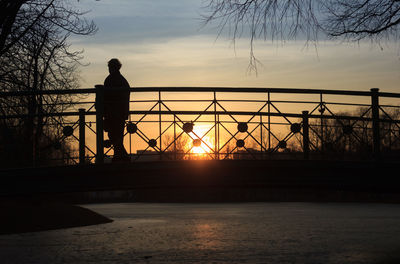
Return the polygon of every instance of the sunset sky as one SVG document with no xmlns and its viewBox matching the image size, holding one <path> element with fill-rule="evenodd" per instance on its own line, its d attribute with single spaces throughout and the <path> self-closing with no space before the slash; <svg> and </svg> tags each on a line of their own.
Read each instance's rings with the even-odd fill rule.
<svg viewBox="0 0 400 264">
<path fill-rule="evenodd" d="M 83 0 L 76 4 L 84 10 L 92 10 L 86 16 L 97 24 L 99 30 L 96 35 L 87 37 L 73 37 L 71 49 L 85 49 L 85 62 L 91 64 L 81 69 L 81 87 L 92 87 L 96 84 L 102 83 L 107 74 L 106 64 L 109 59 L 115 57 L 119 58 L 123 65 L 122 72 L 132 86 L 222 86 L 245 87 L 289 87 L 358 90 L 366 91 L 373 87 L 378 87 L 385 92 L 400 92 L 400 49 L 398 44 L 385 42 L 379 46 L 368 42 L 358 43 L 344 43 L 321 40 L 316 47 L 312 45 L 307 47 L 301 38 L 295 41 L 282 42 L 260 41 L 256 43 L 256 55 L 262 64 L 258 69 L 258 75 L 247 71 L 249 60 L 249 41 L 245 38 L 239 39 L 234 46 L 226 33 L 217 38 L 217 30 L 212 24 L 202 28 L 201 14 L 206 11 L 202 8 L 206 3 L 201 0 L 112 0 Z"/>
</svg>

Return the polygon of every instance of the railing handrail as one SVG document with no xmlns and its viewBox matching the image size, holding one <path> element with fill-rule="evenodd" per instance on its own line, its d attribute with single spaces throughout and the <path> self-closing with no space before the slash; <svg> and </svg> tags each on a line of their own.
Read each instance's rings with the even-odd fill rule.
<svg viewBox="0 0 400 264">
<path fill-rule="evenodd" d="M 340 95 L 363 96 L 371 96 L 372 92 L 370 91 L 337 90 L 325 89 L 315 89 L 293 88 L 265 88 L 243 87 L 131 87 L 130 92 L 202 92 L 235 93 L 282 93 L 305 94 L 321 94 Z M 80 88 L 78 89 L 57 90 L 41 91 L 16 91 L 0 92 L 0 97 L 15 96 L 40 95 L 63 94 L 96 94 L 96 88 Z M 400 93 L 377 92 L 380 97 L 389 97 L 400 98 Z"/>
<path fill-rule="evenodd" d="M 203 115 L 216 115 L 227 116 L 231 115 L 254 116 L 264 116 L 279 117 L 302 118 L 304 114 L 288 113 L 262 112 L 240 111 L 211 111 L 213 110 L 205 111 L 161 111 L 155 110 L 151 111 L 141 110 L 137 110 L 135 111 L 129 111 L 129 114 L 134 115 L 142 114 L 155 115 L 196 115 L 200 113 Z M 1 116 L 0 114 L 0 119 L 25 118 L 32 116 L 38 117 L 65 116 L 79 116 L 80 112 L 76 111 L 74 112 L 57 112 L 53 113 L 33 114 L 31 115 L 27 114 L 15 115 Z M 371 121 L 374 119 L 369 117 L 364 117 L 341 115 L 324 115 L 323 118 L 326 119 L 338 119 L 360 121 Z M 379 118 L 379 121 L 390 123 L 400 123 L 400 120 L 396 120 L 381 118 Z M 315 119 L 321 119 L 321 115 L 317 114 L 308 114 L 308 118 Z M 97 111 L 90 111 L 84 113 L 84 115 L 95 116 Z"/>
</svg>

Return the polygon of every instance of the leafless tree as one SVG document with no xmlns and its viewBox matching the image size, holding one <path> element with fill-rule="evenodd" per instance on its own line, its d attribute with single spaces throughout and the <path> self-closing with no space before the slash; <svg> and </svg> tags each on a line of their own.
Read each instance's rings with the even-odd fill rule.
<svg viewBox="0 0 400 264">
<path fill-rule="evenodd" d="M 255 40 L 260 38 L 265 40 L 269 38 L 270 40 L 281 39 L 294 38 L 300 33 L 306 34 L 308 39 L 316 39 L 319 23 L 314 15 L 316 6 L 314 5 L 313 0 L 295 0 L 291 1 L 271 0 L 209 0 L 206 9 L 206 13 L 204 16 L 204 21 L 206 25 L 217 21 L 220 35 L 226 29 L 235 44 L 236 39 L 244 35 L 250 37 L 250 62 L 249 66 L 250 70 L 256 70 L 258 62 L 254 53 L 254 44 Z"/>
<path fill-rule="evenodd" d="M 257 60 L 254 54 L 254 41 L 258 39 L 285 40 L 300 37 L 304 38 L 308 41 L 317 41 L 323 35 L 330 38 L 343 39 L 349 41 L 357 41 L 365 38 L 379 40 L 385 37 L 397 39 L 400 21 L 400 0 L 395 0 L 277 0 L 207 0 L 203 17 L 206 25 L 216 22 L 220 33 L 226 30 L 234 41 L 241 36 L 250 37 L 250 69 L 256 69 Z"/>
<path fill-rule="evenodd" d="M 400 0 L 353 0 L 349 1 L 339 0 L 329 0 L 324 3 L 324 10 L 326 15 L 323 19 L 323 28 L 328 35 L 332 37 L 346 39 L 344 40 L 356 41 L 367 38 L 369 39 L 378 40 L 384 37 L 397 39 L 400 22 Z"/>
<path fill-rule="evenodd" d="M 60 124 L 64 121 L 62 117 L 53 117 L 47 118 L 42 114 L 61 112 L 77 99 L 67 95 L 44 95 L 36 92 L 52 90 L 74 89 L 78 88 L 77 68 L 82 58 L 82 51 L 71 51 L 67 39 L 72 34 L 78 34 L 87 35 L 92 34 L 96 31 L 96 27 L 82 18 L 83 13 L 76 9 L 66 1 L 58 0 L 41 0 L 37 1 L 25 1 L 20 8 L 15 18 L 11 32 L 6 41 L 6 47 L 0 57 L 0 91 L 26 91 L 32 93 L 26 96 L 0 98 L 1 115 L 28 114 L 28 119 L 3 120 L 2 127 L 19 127 L 16 131 L 20 133 L 18 139 L 23 139 L 25 148 L 22 152 L 26 154 L 25 160 L 31 158 L 37 159 L 41 156 L 40 149 L 48 149 L 48 147 L 61 131 L 46 125 L 51 124 Z"/>
<path fill-rule="evenodd" d="M 16 36 L 16 30 L 14 24 L 17 16 L 22 6 L 28 0 L 0 0 L 0 9 L 2 13 L 0 17 L 0 56 L 6 52 L 19 37 Z M 11 36 L 14 36 L 12 41 Z M 22 37 L 21 33 L 18 35 Z"/>
<path fill-rule="evenodd" d="M 317 151 L 327 154 L 334 154 L 338 157 L 342 157 L 343 154 L 355 154 L 362 158 L 370 158 L 372 154 L 373 136 L 372 122 L 367 118 L 372 118 L 371 108 L 365 107 L 361 107 L 353 111 L 341 112 L 337 113 L 337 116 L 345 116 L 362 117 L 368 119 L 362 120 L 354 120 L 337 118 L 333 119 L 314 119 L 310 121 L 311 130 L 310 137 L 310 141 L 317 147 Z M 398 119 L 400 113 L 398 108 L 385 109 L 384 114 L 381 109 L 380 117 L 382 121 L 380 123 L 380 137 L 382 150 L 387 154 L 398 153 L 400 149 L 400 135 L 398 132 L 399 126 L 395 123 L 389 121 Z"/>
<path fill-rule="evenodd" d="M 2 13 L 0 17 L 0 57 L 6 53 L 12 46 L 16 44 L 29 32 L 35 27 L 41 24 L 44 20 L 66 31 L 76 34 L 86 34 L 87 30 L 92 31 L 96 30 L 96 27 L 92 21 L 85 20 L 82 16 L 85 13 L 77 10 L 72 4 L 72 0 L 61 1 L 59 0 L 0 0 L 0 9 Z"/>
<path fill-rule="evenodd" d="M 163 148 L 168 148 L 166 151 L 167 155 L 170 159 L 174 159 L 176 156 L 176 159 L 180 160 L 185 158 L 185 155 L 183 155 L 187 152 L 189 145 L 190 137 L 183 133 L 181 136 L 177 135 L 177 138 L 175 139 L 173 134 L 166 134 L 163 138 Z"/>
</svg>

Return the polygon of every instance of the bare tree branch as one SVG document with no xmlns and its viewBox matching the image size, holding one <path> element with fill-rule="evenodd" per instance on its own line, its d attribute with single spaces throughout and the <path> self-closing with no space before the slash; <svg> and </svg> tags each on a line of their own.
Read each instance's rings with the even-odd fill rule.
<svg viewBox="0 0 400 264">
<path fill-rule="evenodd" d="M 216 22 L 219 29 L 219 35 L 226 30 L 234 43 L 239 37 L 248 37 L 250 42 L 250 58 L 249 69 L 256 69 L 257 62 L 254 52 L 254 44 L 257 39 L 265 40 L 269 39 L 273 41 L 277 39 L 286 40 L 301 37 L 305 39 L 306 43 L 310 41 L 316 43 L 321 36 L 329 37 L 335 39 L 339 38 L 348 41 L 357 41 L 363 39 L 379 40 L 383 38 L 392 38 L 397 40 L 400 21 L 400 0 L 395 0 L 207 0 L 203 17 L 204 25 L 209 25 Z"/>
</svg>

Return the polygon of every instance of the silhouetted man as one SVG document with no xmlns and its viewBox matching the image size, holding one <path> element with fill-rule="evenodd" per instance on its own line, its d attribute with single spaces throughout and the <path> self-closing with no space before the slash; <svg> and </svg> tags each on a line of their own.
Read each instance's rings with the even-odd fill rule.
<svg viewBox="0 0 400 264">
<path fill-rule="evenodd" d="M 114 58 L 108 62 L 109 73 L 110 73 L 104 82 L 104 130 L 108 132 L 108 136 L 114 147 L 114 153 L 113 162 L 118 161 L 128 161 L 129 158 L 123 144 L 123 139 L 125 122 L 128 118 L 129 112 L 130 86 L 126 79 L 121 75 L 120 70 L 122 65 L 118 59 Z"/>
</svg>

